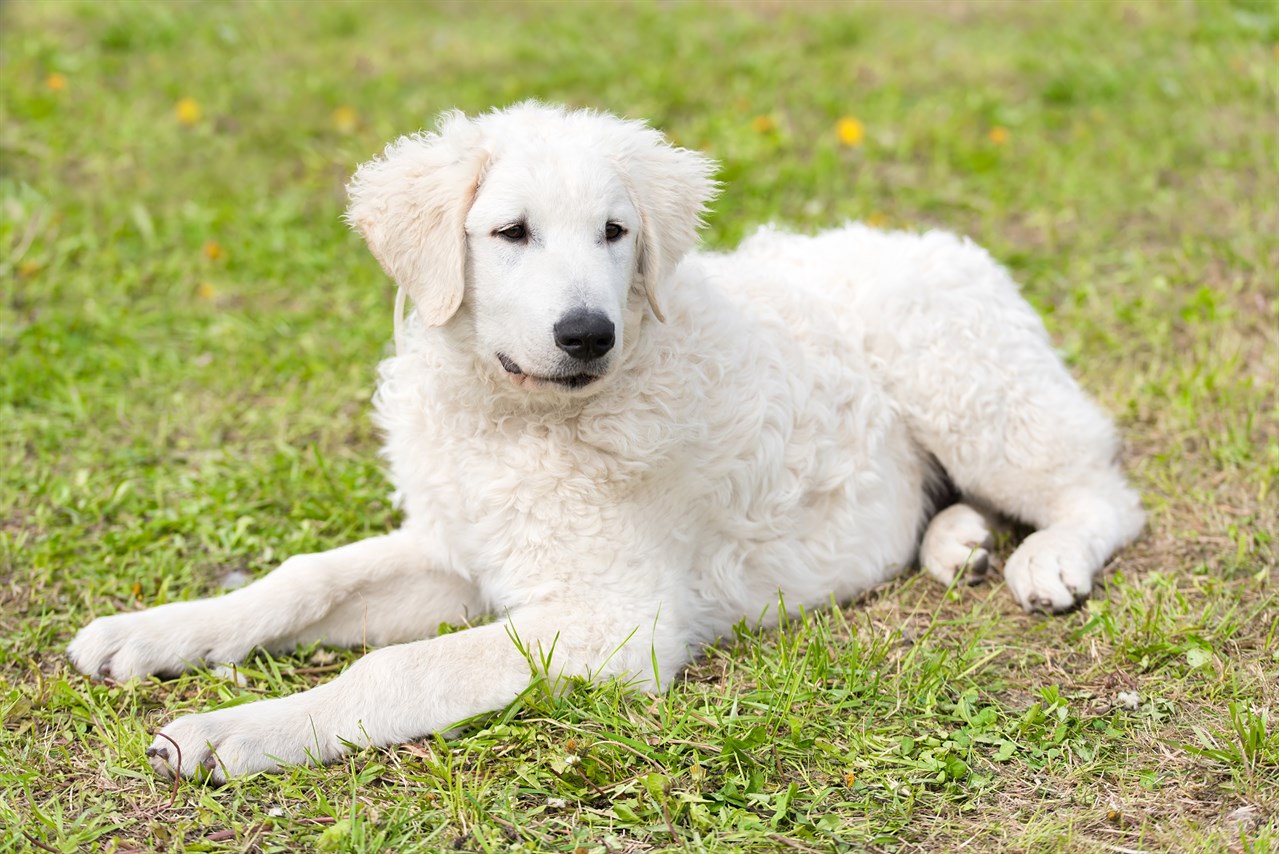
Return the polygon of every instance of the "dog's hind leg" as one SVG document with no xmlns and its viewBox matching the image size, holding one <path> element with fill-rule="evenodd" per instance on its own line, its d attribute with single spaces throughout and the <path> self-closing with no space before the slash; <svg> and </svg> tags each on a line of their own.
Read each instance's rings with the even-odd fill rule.
<svg viewBox="0 0 1279 854">
<path fill-rule="evenodd" d="M 257 646 L 279 651 L 317 640 L 347 646 L 387 644 L 429 637 L 441 622 L 460 620 L 480 609 L 479 596 L 473 585 L 456 575 L 433 569 L 421 543 L 402 530 L 321 553 L 293 556 L 263 579 L 220 597 L 162 605 L 148 610 L 98 618 L 79 632 L 67 650 L 74 665 L 83 673 L 122 679 L 150 674 L 173 675 L 197 665 L 233 663 L 244 659 Z"/>
<path fill-rule="evenodd" d="M 1065 611 L 1089 594 L 1094 578 L 1114 551 L 1137 537 L 1145 520 L 1138 497 L 1127 484 L 1117 464 L 1118 444 L 1111 422 L 1080 389 L 1054 351 L 1039 318 L 1023 300 L 1005 271 L 978 247 L 948 235 L 932 234 L 921 237 L 914 256 L 903 260 L 919 270 L 918 279 L 878 307 L 884 314 L 867 340 L 868 350 L 917 441 L 937 459 L 961 494 L 1037 528 L 1007 561 L 1003 574 L 1014 597 L 1026 610 Z"/>
<path fill-rule="evenodd" d="M 1095 577 L 1113 552 L 1138 536 L 1145 520 L 1137 494 L 1128 486 L 1113 459 L 1115 449 L 1109 424 L 1072 383 L 1042 397 L 1065 396 L 1074 409 L 1073 428 L 1055 425 L 1052 408 L 1035 393 L 1001 413 L 950 414 L 953 422 L 967 422 L 958 432 L 920 430 L 922 441 L 939 460 L 961 493 L 1036 528 L 1020 545 L 1004 565 L 1004 577 L 1013 596 L 1025 609 L 1054 612 L 1067 610 L 1089 595 Z M 970 517 L 972 532 L 967 540 L 988 547 L 975 537 L 981 528 Z M 933 555 L 921 549 L 926 560 Z"/>
</svg>

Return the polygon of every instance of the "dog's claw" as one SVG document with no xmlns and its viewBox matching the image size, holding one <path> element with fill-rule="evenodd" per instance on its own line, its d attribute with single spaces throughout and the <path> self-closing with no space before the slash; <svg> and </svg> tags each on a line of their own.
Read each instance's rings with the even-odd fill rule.
<svg viewBox="0 0 1279 854">
<path fill-rule="evenodd" d="M 986 578 L 989 570 L 990 562 L 989 554 L 984 550 L 984 546 L 973 545 L 974 555 L 965 568 L 965 580 L 968 585 L 974 586 L 983 582 Z"/>
<path fill-rule="evenodd" d="M 1037 613 L 1050 614 L 1054 613 L 1054 606 L 1050 599 L 1034 596 L 1029 600 L 1030 610 Z"/>
</svg>

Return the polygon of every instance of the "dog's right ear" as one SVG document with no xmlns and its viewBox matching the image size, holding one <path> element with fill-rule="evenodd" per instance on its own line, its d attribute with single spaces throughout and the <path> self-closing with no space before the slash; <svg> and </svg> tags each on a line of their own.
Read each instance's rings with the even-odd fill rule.
<svg viewBox="0 0 1279 854">
<path fill-rule="evenodd" d="M 432 327 L 444 324 L 457 310 L 463 298 L 466 262 L 465 221 L 489 158 L 479 128 L 458 110 L 443 114 L 437 124 L 438 131 L 402 137 L 389 145 L 381 156 L 360 166 L 347 186 L 350 203 L 344 219 L 361 234 L 385 271 L 410 295 L 423 322 Z"/>
</svg>

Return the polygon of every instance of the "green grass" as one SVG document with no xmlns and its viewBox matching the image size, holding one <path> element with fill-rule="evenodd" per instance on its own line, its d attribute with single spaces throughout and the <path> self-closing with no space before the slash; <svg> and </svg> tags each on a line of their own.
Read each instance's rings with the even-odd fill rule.
<svg viewBox="0 0 1279 854">
<path fill-rule="evenodd" d="M 0 7 L 0 731 L 0 850 L 113 851 L 573 851 L 1100 850 L 1272 851 L 1279 847 L 1279 135 L 1279 15 L 1271 2 L 960 3 L 452 6 L 345 3 L 10 3 Z M 729 637 L 661 699 L 600 686 L 555 696 L 538 693 L 458 737 L 359 753 L 343 765 L 240 780 L 220 790 L 154 779 L 142 756 L 152 730 L 178 713 L 303 689 L 330 677 L 356 654 L 319 649 L 245 663 L 245 687 L 207 673 L 122 685 L 93 683 L 68 669 L 64 644 L 91 616 L 208 594 L 233 570 L 260 576 L 290 554 L 333 547 L 395 525 L 367 411 L 377 360 L 388 351 L 392 289 L 358 240 L 340 224 L 344 181 L 355 165 L 444 108 L 482 109 L 532 96 L 640 116 L 720 160 L 726 186 L 705 238 L 723 248 L 764 220 L 809 230 L 850 217 L 905 228 L 943 227 L 970 234 L 1011 267 L 1085 386 L 1116 414 L 1127 442 L 1126 462 L 1152 513 L 1147 536 L 1115 559 L 1103 589 L 1080 612 L 1056 618 L 1023 616 L 1000 586 L 945 591 L 913 574 L 852 605 L 812 612 L 777 631 Z M 862 122 L 860 145 L 840 145 L 839 118 Z M 190 98 L 200 116 L 181 123 L 177 103 Z"/>
</svg>

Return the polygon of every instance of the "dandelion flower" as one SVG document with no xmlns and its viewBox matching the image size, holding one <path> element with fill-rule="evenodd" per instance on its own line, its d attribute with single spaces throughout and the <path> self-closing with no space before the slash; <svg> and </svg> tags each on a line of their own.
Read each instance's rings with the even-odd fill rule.
<svg viewBox="0 0 1279 854">
<path fill-rule="evenodd" d="M 193 126 L 200 120 L 202 113 L 200 106 L 193 98 L 185 97 L 178 101 L 175 110 L 177 120 L 182 124 L 186 126 Z"/>
<path fill-rule="evenodd" d="M 777 126 L 775 121 L 770 115 L 764 114 L 755 117 L 751 123 L 752 128 L 756 133 L 765 134 L 775 131 Z"/>
<path fill-rule="evenodd" d="M 846 116 L 838 120 L 836 127 L 837 136 L 842 146 L 855 147 L 860 145 L 864 138 L 865 132 L 863 124 L 857 118 Z"/>
<path fill-rule="evenodd" d="M 207 302 L 213 301 L 217 294 L 217 292 L 213 285 L 207 282 L 201 282 L 197 289 L 197 297 L 201 300 Z"/>
<path fill-rule="evenodd" d="M 359 121 L 358 113 L 351 106 L 340 106 L 332 112 L 331 118 L 334 125 L 339 132 L 348 134 L 354 131 L 358 127 Z"/>
<path fill-rule="evenodd" d="M 1005 127 L 999 126 L 994 126 L 988 133 L 988 137 L 991 142 L 996 145 L 1004 145 L 1009 141 L 1010 135 L 1009 131 Z"/>
<path fill-rule="evenodd" d="M 57 72 L 53 72 L 48 75 L 45 80 L 45 85 L 48 90 L 55 92 L 61 92 L 66 88 L 67 82 L 65 75 Z"/>
<path fill-rule="evenodd" d="M 225 257 L 225 251 L 221 245 L 215 241 L 210 240 L 204 243 L 202 249 L 202 253 L 208 260 L 218 260 Z"/>
</svg>

